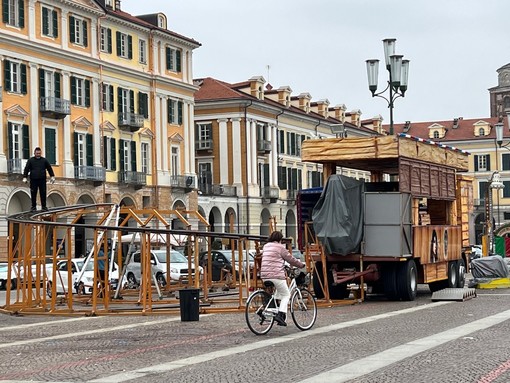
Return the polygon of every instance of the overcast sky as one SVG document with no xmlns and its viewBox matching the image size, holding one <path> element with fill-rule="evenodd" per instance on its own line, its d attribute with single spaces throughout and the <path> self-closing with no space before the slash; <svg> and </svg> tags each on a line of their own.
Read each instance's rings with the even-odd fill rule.
<svg viewBox="0 0 510 383">
<path fill-rule="evenodd" d="M 389 112 L 386 100 L 371 97 L 368 87 L 365 59 L 380 58 L 379 79 L 379 90 L 384 89 L 388 76 L 383 64 L 384 60 L 382 40 L 386 38 L 396 38 L 396 53 L 410 60 L 409 86 L 405 97 L 395 100 L 394 122 L 445 120 L 456 117 L 479 118 L 490 116 L 488 88 L 497 85 L 497 69 L 510 62 L 510 1 L 506 0 L 158 0 L 122 0 L 121 9 L 134 15 L 162 12 L 167 16 L 169 29 L 198 41 L 203 45 L 194 51 L 194 77 L 212 77 L 231 83 L 244 81 L 253 76 L 261 75 L 275 88 L 285 85 L 291 86 L 294 96 L 304 92 L 310 93 L 313 101 L 328 99 L 331 106 L 344 103 L 348 110 L 361 109 L 363 120 L 381 114 L 385 123 L 389 123 Z"/>
</svg>

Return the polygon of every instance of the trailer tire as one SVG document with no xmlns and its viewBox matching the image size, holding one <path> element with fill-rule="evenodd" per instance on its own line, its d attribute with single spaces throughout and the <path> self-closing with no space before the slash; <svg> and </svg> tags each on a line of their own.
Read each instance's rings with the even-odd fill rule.
<svg viewBox="0 0 510 383">
<path fill-rule="evenodd" d="M 415 261 L 412 259 L 398 265 L 397 287 L 398 295 L 399 299 L 406 301 L 412 301 L 416 298 L 417 290 L 417 269 Z"/>
<path fill-rule="evenodd" d="M 382 277 L 384 292 L 386 296 L 389 300 L 397 300 L 398 296 L 397 285 L 396 275 L 396 271 L 397 265 L 392 263 L 388 263 L 382 267 Z"/>
<path fill-rule="evenodd" d="M 448 263 L 448 278 L 446 284 L 447 282 L 447 288 L 455 288 L 458 286 L 459 280 L 459 269 L 457 261 L 451 261 L 449 262 Z"/>
<path fill-rule="evenodd" d="M 458 280 L 457 287 L 460 288 L 464 288 L 465 282 L 466 264 L 464 260 L 465 259 L 461 259 L 457 261 L 458 267 L 457 266 L 458 272 Z"/>
</svg>

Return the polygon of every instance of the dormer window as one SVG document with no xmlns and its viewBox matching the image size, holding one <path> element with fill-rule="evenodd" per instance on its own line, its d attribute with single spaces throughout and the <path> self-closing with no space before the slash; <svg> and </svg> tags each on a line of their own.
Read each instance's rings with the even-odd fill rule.
<svg viewBox="0 0 510 383">
<path fill-rule="evenodd" d="M 485 130 L 484 128 L 480 128 L 479 131 L 479 136 L 485 136 Z"/>
<path fill-rule="evenodd" d="M 166 29 L 166 20 L 164 15 L 158 15 L 158 26 L 159 28 Z"/>
<path fill-rule="evenodd" d="M 434 139 L 438 139 L 440 138 L 439 131 L 438 132 L 437 130 L 433 132 L 433 137 Z"/>
</svg>

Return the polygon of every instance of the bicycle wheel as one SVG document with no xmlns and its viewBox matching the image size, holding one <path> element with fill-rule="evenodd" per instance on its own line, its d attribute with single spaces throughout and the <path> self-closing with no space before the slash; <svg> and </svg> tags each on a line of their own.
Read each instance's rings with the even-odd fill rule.
<svg viewBox="0 0 510 383">
<path fill-rule="evenodd" d="M 271 295 L 262 290 L 258 290 L 251 294 L 246 303 L 245 314 L 246 321 L 248 326 L 253 333 L 257 335 L 263 335 L 269 332 L 273 325 L 274 321 L 274 315 L 264 315 L 265 307 L 271 298 Z"/>
<path fill-rule="evenodd" d="M 315 299 L 309 290 L 305 288 L 301 288 L 300 290 L 295 290 L 292 296 L 291 301 L 291 305 L 290 309 L 293 321 L 298 328 L 303 331 L 308 330 L 313 327 L 317 317 L 317 307 Z"/>
</svg>

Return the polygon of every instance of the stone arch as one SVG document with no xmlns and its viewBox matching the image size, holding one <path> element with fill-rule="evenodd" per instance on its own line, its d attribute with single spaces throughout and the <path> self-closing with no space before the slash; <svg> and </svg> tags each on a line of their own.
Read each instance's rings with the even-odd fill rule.
<svg viewBox="0 0 510 383">
<path fill-rule="evenodd" d="M 263 236 L 269 236 L 269 222 L 271 218 L 271 214 L 269 210 L 265 208 L 261 211 L 260 220 L 260 235 Z"/>
<path fill-rule="evenodd" d="M 226 210 L 224 218 L 224 225 L 225 229 L 224 232 L 231 233 L 235 233 L 238 231 L 237 228 L 237 216 L 235 210 L 230 207 Z M 233 228 L 231 231 L 231 222 L 233 224 Z"/>
<path fill-rule="evenodd" d="M 31 206 L 31 198 L 26 188 L 19 188 L 14 190 L 8 198 L 6 205 L 6 214 L 7 216 L 25 211 L 29 211 Z M 15 244 L 19 238 L 19 225 L 13 225 L 12 232 L 11 231 L 11 225 L 7 224 L 8 235 L 12 237 Z"/>
<path fill-rule="evenodd" d="M 184 222 L 177 218 L 173 218 L 175 219 L 172 219 L 171 228 L 173 229 L 182 230 L 187 229 L 187 228 Z M 186 207 L 185 202 L 179 199 L 176 199 L 173 204 L 172 209 L 173 210 L 186 210 Z M 185 218 L 187 218 L 186 215 Z"/>
<path fill-rule="evenodd" d="M 74 251 L 75 257 L 85 255 L 93 249 L 93 243 L 94 233 L 93 229 L 88 229 L 80 227 L 75 227 L 74 234 L 75 234 L 74 241 Z M 76 202 L 77 205 L 86 204 L 95 204 L 95 201 L 92 195 L 88 193 L 82 193 L 78 198 Z M 93 220 L 94 219 L 81 217 L 77 222 L 79 224 L 93 224 L 97 223 Z"/>
<path fill-rule="evenodd" d="M 210 231 L 215 232 L 223 232 L 223 228 L 222 215 L 220 211 L 217 207 L 213 207 L 210 212 L 209 215 L 208 219 L 210 226 Z"/>
<path fill-rule="evenodd" d="M 136 208 L 136 206 L 135 199 L 130 196 L 124 196 L 120 202 L 120 206 L 128 206 Z"/>
<path fill-rule="evenodd" d="M 284 232 L 285 237 L 289 238 L 290 236 L 292 239 L 292 245 L 297 248 L 297 227 L 296 218 L 295 214 L 293 210 L 288 210 L 285 219 L 285 234 Z"/>
</svg>

